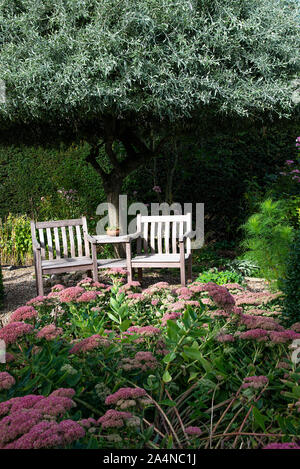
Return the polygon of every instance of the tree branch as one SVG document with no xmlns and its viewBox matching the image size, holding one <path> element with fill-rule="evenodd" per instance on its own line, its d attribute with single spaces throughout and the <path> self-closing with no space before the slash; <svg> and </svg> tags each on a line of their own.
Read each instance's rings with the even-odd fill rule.
<svg viewBox="0 0 300 469">
<path fill-rule="evenodd" d="M 108 176 L 97 161 L 97 156 L 99 155 L 99 151 L 104 142 L 100 143 L 92 146 L 92 147 L 89 153 L 86 157 L 86 162 L 90 163 L 100 176 L 101 176 L 102 180 L 105 180 Z"/>
<path fill-rule="evenodd" d="M 127 158 L 120 162 L 120 172 L 124 178 L 125 177 L 140 166 L 150 159 L 158 155 L 161 148 L 164 143 L 168 137 L 167 135 L 160 141 L 155 150 L 150 150 L 143 141 L 136 136 L 132 131 L 128 130 L 125 135 L 125 132 L 119 137 L 125 149 L 127 154 Z"/>
</svg>

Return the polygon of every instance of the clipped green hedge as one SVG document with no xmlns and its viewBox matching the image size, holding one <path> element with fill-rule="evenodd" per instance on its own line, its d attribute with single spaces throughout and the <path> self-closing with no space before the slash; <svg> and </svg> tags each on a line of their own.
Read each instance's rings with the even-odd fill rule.
<svg viewBox="0 0 300 469">
<path fill-rule="evenodd" d="M 283 314 L 286 320 L 290 324 L 300 321 L 300 251 L 300 228 L 295 237 L 288 259 L 285 279 L 282 282 L 281 288 L 285 296 L 284 306 L 283 310 Z"/>
<path fill-rule="evenodd" d="M 2 274 L 2 268 L 0 264 L 0 309 L 1 309 L 3 305 L 4 293 L 3 279 Z"/>
</svg>

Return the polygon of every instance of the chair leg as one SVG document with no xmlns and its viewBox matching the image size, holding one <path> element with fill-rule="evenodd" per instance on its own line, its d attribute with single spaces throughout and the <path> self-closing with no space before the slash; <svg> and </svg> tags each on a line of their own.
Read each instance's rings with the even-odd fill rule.
<svg viewBox="0 0 300 469">
<path fill-rule="evenodd" d="M 138 268 L 137 271 L 138 269 L 138 281 L 141 283 L 143 279 L 143 277 L 142 268 Z"/>
<path fill-rule="evenodd" d="M 191 254 L 188 260 L 188 282 L 191 281 L 192 281 L 192 257 Z"/>
<path fill-rule="evenodd" d="M 186 281 L 185 268 L 185 264 L 183 263 L 180 268 L 181 284 L 182 286 L 186 286 Z"/>
<path fill-rule="evenodd" d="M 128 243 L 126 243 L 126 257 L 127 275 L 127 279 L 128 283 L 132 282 L 133 278 L 132 270 L 131 257 L 131 245 L 128 241 Z"/>
<path fill-rule="evenodd" d="M 92 244 L 92 256 L 93 264 L 92 273 L 94 282 L 97 282 L 98 280 L 98 273 L 97 256 L 96 245 L 94 244 Z"/>
<path fill-rule="evenodd" d="M 38 296 L 44 296 L 43 282 L 42 271 L 39 269 L 37 269 L 36 272 L 36 280 Z"/>
<path fill-rule="evenodd" d="M 184 243 L 185 242 L 181 241 L 179 243 L 180 262 L 180 271 L 181 281 L 181 285 L 184 286 L 186 285 L 185 264 L 185 256 Z"/>
</svg>

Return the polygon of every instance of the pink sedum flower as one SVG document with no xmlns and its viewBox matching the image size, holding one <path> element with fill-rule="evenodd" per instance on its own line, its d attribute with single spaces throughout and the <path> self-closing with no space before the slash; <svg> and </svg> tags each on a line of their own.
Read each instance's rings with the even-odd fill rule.
<svg viewBox="0 0 300 469">
<path fill-rule="evenodd" d="M 97 334 L 96 334 L 84 339 L 77 343 L 69 350 L 69 354 L 76 354 L 83 353 L 94 350 L 95 349 L 101 346 L 109 346 L 109 341 L 105 338 L 104 338 Z"/>
<path fill-rule="evenodd" d="M 51 393 L 50 396 L 66 397 L 70 399 L 75 395 L 75 390 L 72 388 L 59 388 Z"/>
<path fill-rule="evenodd" d="M 243 382 L 242 389 L 251 388 L 257 389 L 265 387 L 268 383 L 269 381 L 267 377 L 262 375 L 260 376 L 256 376 L 246 377 Z"/>
<path fill-rule="evenodd" d="M 146 395 L 146 391 L 144 389 L 140 388 L 131 388 L 127 387 L 129 388 L 121 388 L 116 392 L 115 393 L 110 395 L 106 398 L 105 403 L 108 405 L 115 404 L 120 400 L 134 399 L 137 398 L 142 397 Z"/>
<path fill-rule="evenodd" d="M 126 420 L 130 419 L 134 416 L 129 412 L 119 411 L 113 409 L 109 409 L 103 416 L 98 419 L 97 423 L 101 425 L 103 429 L 110 428 L 120 428 L 124 426 L 126 422 Z"/>
<path fill-rule="evenodd" d="M 74 390 L 61 388 L 53 392 L 48 398 L 41 395 L 29 395 L 11 399 L 0 404 L 0 416 L 4 416 L 0 421 L 0 448 L 9 449 L 32 449 L 56 447 L 62 447 L 69 444 L 85 435 L 85 431 L 78 423 L 71 420 L 64 420 L 58 423 L 54 420 L 58 417 L 61 417 L 76 404 L 70 399 L 74 394 Z"/>
<path fill-rule="evenodd" d="M 299 339 L 300 338 L 300 334 L 292 330 L 285 330 L 281 332 L 274 331 L 270 332 L 270 338 L 273 343 L 285 343 L 295 339 Z"/>
<path fill-rule="evenodd" d="M 43 421 L 38 423 L 31 428 L 29 432 L 21 436 L 20 438 L 4 447 L 6 449 L 39 449 L 63 447 L 85 436 L 85 431 L 82 426 L 78 423 L 69 419 L 68 420 L 64 420 L 58 423 L 53 421 Z"/>
<path fill-rule="evenodd" d="M 52 293 L 53 292 L 59 292 L 65 289 L 65 287 L 64 286 L 60 284 L 57 284 L 55 285 L 51 288 Z"/>
<path fill-rule="evenodd" d="M 159 302 L 159 300 L 157 299 L 152 299 L 151 302 L 152 307 L 153 306 L 157 306 L 157 305 Z"/>
<path fill-rule="evenodd" d="M 33 326 L 24 322 L 11 322 L 5 326 L 1 329 L 0 330 L 0 339 L 4 340 L 5 344 L 7 345 L 16 343 L 18 339 L 19 339 L 32 332 L 33 330 Z"/>
<path fill-rule="evenodd" d="M 43 304 L 43 303 L 47 298 L 47 296 L 41 296 L 41 295 L 36 297 L 26 302 L 27 307 L 28 306 L 33 305 L 39 305 Z"/>
<path fill-rule="evenodd" d="M 34 306 L 27 306 L 29 305 L 20 307 L 14 311 L 10 317 L 9 323 L 29 320 L 34 319 L 37 317 L 38 313 L 33 307 Z"/>
<path fill-rule="evenodd" d="M 195 426 L 189 426 L 185 428 L 185 433 L 190 436 L 200 436 L 202 433 L 201 429 L 199 427 Z"/>
<path fill-rule="evenodd" d="M 257 328 L 259 329 L 253 329 L 239 334 L 239 338 L 243 340 L 251 340 L 264 341 L 268 340 L 269 337 L 267 332 L 266 330 Z"/>
<path fill-rule="evenodd" d="M 216 339 L 218 342 L 223 343 L 227 343 L 231 342 L 231 343 L 235 341 L 235 339 L 233 335 L 231 334 L 219 334 Z"/>
<path fill-rule="evenodd" d="M 97 296 L 97 292 L 90 290 L 91 291 L 86 291 L 81 295 L 77 298 L 77 302 L 88 302 L 96 300 L 98 295 Z M 100 292 L 101 294 L 103 293 L 101 292 Z"/>
<path fill-rule="evenodd" d="M 131 326 L 127 331 L 127 332 L 134 333 L 146 336 L 153 336 L 158 335 L 161 333 L 160 329 L 157 328 L 153 326 Z"/>
<path fill-rule="evenodd" d="M 15 380 L 13 376 L 12 376 L 7 372 L 0 372 L 0 390 L 7 390 L 11 388 L 15 384 Z"/>
<path fill-rule="evenodd" d="M 162 326 L 164 326 L 166 325 L 168 320 L 175 320 L 182 316 L 182 313 L 178 312 L 171 312 L 173 313 L 168 313 L 164 314 L 164 315 L 161 322 Z"/>
<path fill-rule="evenodd" d="M 288 443 L 271 443 L 262 448 L 264 449 L 300 449 L 300 446 L 295 443 L 291 442 L 286 442 Z"/>
<path fill-rule="evenodd" d="M 57 326 L 55 324 L 51 324 L 42 328 L 37 334 L 37 338 L 41 339 L 43 338 L 49 341 L 53 340 L 57 338 L 61 335 L 63 334 L 63 329 L 59 327 L 55 327 Z"/>
<path fill-rule="evenodd" d="M 65 302 L 66 303 L 74 301 L 76 301 L 85 291 L 82 287 L 78 286 L 74 287 L 70 287 L 63 290 L 59 292 L 59 298 L 61 302 Z"/>
</svg>

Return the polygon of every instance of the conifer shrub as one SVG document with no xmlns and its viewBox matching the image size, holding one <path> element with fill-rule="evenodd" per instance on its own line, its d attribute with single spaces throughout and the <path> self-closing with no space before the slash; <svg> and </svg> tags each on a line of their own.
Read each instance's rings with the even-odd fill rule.
<svg viewBox="0 0 300 469">
<path fill-rule="evenodd" d="M 285 279 L 287 261 L 294 234 L 294 229 L 288 222 L 284 201 L 274 201 L 267 199 L 259 205 L 259 211 L 250 217 L 243 226 L 245 233 L 245 238 L 242 244 L 246 251 L 245 257 L 255 262 L 258 266 L 264 277 L 275 287 L 279 287 L 279 279 Z"/>
</svg>

